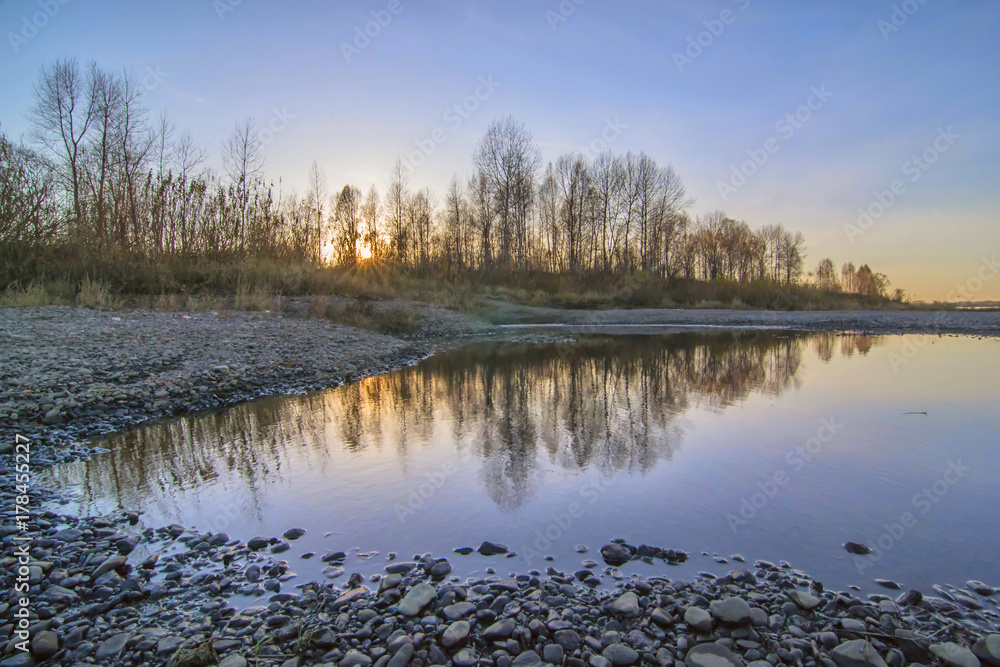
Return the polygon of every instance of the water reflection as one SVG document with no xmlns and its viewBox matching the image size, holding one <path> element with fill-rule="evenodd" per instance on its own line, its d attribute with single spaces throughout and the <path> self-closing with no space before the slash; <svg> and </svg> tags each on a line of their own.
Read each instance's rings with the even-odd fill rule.
<svg viewBox="0 0 1000 667">
<path fill-rule="evenodd" d="M 241 511 L 264 523 L 267 504 L 277 502 L 275 488 L 295 494 L 295 470 L 302 469 L 338 484 L 348 457 L 372 457 L 404 479 L 409 476 L 410 449 L 428 449 L 446 439 L 451 456 L 462 462 L 477 461 L 479 483 L 497 508 L 513 512 L 534 494 L 548 470 L 570 472 L 588 468 L 608 475 L 620 472 L 640 475 L 681 449 L 685 428 L 684 413 L 694 407 L 720 412 L 755 393 L 776 396 L 798 385 L 803 352 L 810 343 L 820 360 L 828 362 L 839 348 L 841 355 L 864 354 L 880 340 L 870 337 L 765 332 L 708 335 L 588 337 L 569 343 L 476 345 L 432 358 L 412 368 L 301 397 L 263 399 L 216 413 L 178 418 L 111 436 L 101 443 L 112 452 L 53 471 L 59 485 L 77 487 L 84 511 L 103 512 L 116 508 L 142 509 L 151 520 L 176 521 L 213 510 L 221 494 L 201 495 L 198 489 L 216 487 Z"/>
</svg>

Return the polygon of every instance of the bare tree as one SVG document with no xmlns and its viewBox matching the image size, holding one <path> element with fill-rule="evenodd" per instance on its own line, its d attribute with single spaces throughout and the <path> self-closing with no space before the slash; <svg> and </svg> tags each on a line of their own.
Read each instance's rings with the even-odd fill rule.
<svg viewBox="0 0 1000 667">
<path fill-rule="evenodd" d="M 334 223 L 334 242 L 339 262 L 347 266 L 354 266 L 358 260 L 358 243 L 360 236 L 361 210 L 361 192 L 356 186 L 346 185 L 336 196 L 333 209 Z"/>
<path fill-rule="evenodd" d="M 856 272 L 854 264 L 851 261 L 843 265 L 841 269 L 841 273 L 843 288 L 846 292 L 851 293 L 857 292 L 855 281 Z"/>
<path fill-rule="evenodd" d="M 361 242 L 368 252 L 368 256 L 375 261 L 385 261 L 387 250 L 380 224 L 382 212 L 382 205 L 378 190 L 372 185 L 367 194 L 361 209 L 362 226 L 361 233 Z"/>
<path fill-rule="evenodd" d="M 790 284 L 801 277 L 803 269 L 805 238 L 801 232 L 784 231 L 782 237 L 780 248 L 780 263 L 785 284 Z"/>
<path fill-rule="evenodd" d="M 828 258 L 821 260 L 816 270 L 816 284 L 819 289 L 828 291 L 839 292 L 841 287 L 833 261 Z"/>
<path fill-rule="evenodd" d="M 233 238 L 241 238 L 245 231 L 251 190 L 256 186 L 255 181 L 263 174 L 264 158 L 262 152 L 262 144 L 253 118 L 246 118 L 237 122 L 233 132 L 223 143 L 222 155 L 225 171 L 235 191 L 238 207 L 238 216 L 234 223 Z"/>
<path fill-rule="evenodd" d="M 207 151 L 196 144 L 190 131 L 184 131 L 174 145 L 172 155 L 178 169 L 178 175 L 181 180 L 186 182 L 193 176 L 196 169 L 204 163 L 207 158 Z"/>
<path fill-rule="evenodd" d="M 407 247 L 409 242 L 406 224 L 406 215 L 407 201 L 409 197 L 408 188 L 408 176 L 406 168 L 402 160 L 398 158 L 389 179 L 385 201 L 388 229 L 393 257 L 398 263 L 405 264 L 407 260 Z"/>
<path fill-rule="evenodd" d="M 308 225 L 310 238 L 314 239 L 316 247 L 313 252 L 318 259 L 322 253 L 322 239 L 326 236 L 324 226 L 324 208 L 329 198 L 327 183 L 325 173 L 314 159 L 309 172 L 306 199 L 306 205 L 309 211 L 309 221 Z"/>
<path fill-rule="evenodd" d="M 12 145 L 0 132 L 0 248 L 20 253 L 26 245 L 49 243 L 54 239 L 58 230 L 54 199 L 54 182 L 52 165 L 36 153 L 25 147 Z M 9 261 L 14 257 L 3 257 Z"/>
<path fill-rule="evenodd" d="M 555 176 L 560 198 L 560 216 L 561 224 L 566 236 L 568 271 L 573 272 L 581 270 L 581 247 L 584 224 L 585 198 L 590 187 L 590 179 L 586 162 L 582 155 L 565 155 L 560 157 L 555 170 Z"/>
<path fill-rule="evenodd" d="M 472 218 L 478 240 L 479 250 L 478 254 L 479 268 L 483 271 L 489 273 L 494 269 L 494 248 L 493 239 L 496 214 L 493 202 L 493 194 L 487 177 L 483 172 L 478 171 L 469 179 L 469 190 L 471 194 Z"/>
<path fill-rule="evenodd" d="M 534 188 L 534 177 L 541 164 L 541 156 L 531 134 L 522 123 L 509 117 L 493 121 L 478 146 L 474 156 L 475 167 L 490 187 L 499 230 L 499 262 L 502 269 L 511 269 L 518 253 L 523 256 L 524 234 Z"/>
<path fill-rule="evenodd" d="M 173 146 L 174 142 L 173 137 L 175 126 L 173 122 L 169 120 L 166 112 L 161 112 L 158 116 L 155 124 L 153 128 L 154 138 L 153 144 L 154 156 L 156 159 L 156 169 L 159 174 L 163 174 L 168 170 L 173 157 Z"/>
<path fill-rule="evenodd" d="M 95 97 L 93 93 L 94 78 L 82 76 L 76 59 L 57 60 L 52 66 L 43 68 L 34 87 L 35 103 L 29 111 L 28 116 L 33 125 L 34 138 L 57 159 L 57 172 L 70 190 L 73 213 L 77 221 L 82 220 L 81 186 L 82 174 L 81 164 L 84 143 L 94 116 Z"/>
</svg>

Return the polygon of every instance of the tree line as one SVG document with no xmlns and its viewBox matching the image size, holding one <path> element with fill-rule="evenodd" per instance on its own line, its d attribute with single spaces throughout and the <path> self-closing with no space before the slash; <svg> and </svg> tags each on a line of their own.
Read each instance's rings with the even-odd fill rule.
<svg viewBox="0 0 1000 667">
<path fill-rule="evenodd" d="M 409 168 L 399 159 L 388 176 L 383 192 L 346 185 L 331 195 L 322 168 L 312 163 L 305 194 L 287 193 L 266 178 L 262 139 L 252 119 L 241 120 L 221 145 L 223 174 L 205 168 L 207 152 L 186 132 L 180 134 L 164 114 L 153 118 L 143 102 L 144 89 L 130 72 L 112 72 L 68 58 L 42 68 L 35 85 L 28 141 L 14 144 L 0 133 L 0 242 L 9 249 L 69 244 L 97 253 L 129 253 L 152 258 L 168 255 L 234 260 L 265 258 L 354 266 L 364 261 L 387 263 L 430 275 L 491 277 L 520 272 L 581 273 L 616 275 L 644 274 L 670 279 L 796 284 L 804 278 L 805 238 L 775 223 L 755 229 L 720 212 L 691 217 L 692 202 L 678 173 L 645 153 L 584 155 L 570 152 L 545 165 L 529 129 L 511 117 L 493 121 L 474 152 L 470 175 L 452 178 L 441 202 L 430 189 L 411 189 Z M 813 274 L 821 289 L 885 296 L 889 280 L 865 266 L 836 275 L 830 260 L 824 260 Z"/>
</svg>

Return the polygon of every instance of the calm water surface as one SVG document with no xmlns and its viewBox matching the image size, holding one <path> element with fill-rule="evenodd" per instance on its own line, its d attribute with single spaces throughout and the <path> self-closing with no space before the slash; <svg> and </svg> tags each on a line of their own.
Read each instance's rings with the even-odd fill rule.
<svg viewBox="0 0 1000 667">
<path fill-rule="evenodd" d="M 853 584 L 873 592 L 875 578 L 890 578 L 915 589 L 976 579 L 1000 586 L 1000 411 L 1000 348 L 996 340 L 927 336 L 888 337 L 770 332 L 717 332 L 709 334 L 581 336 L 574 342 L 481 344 L 440 355 L 411 368 L 308 396 L 265 399 L 216 413 L 163 421 L 98 441 L 112 452 L 54 469 L 51 479 L 74 497 L 67 510 L 100 514 L 122 509 L 142 511 L 145 527 L 175 523 L 239 537 L 278 536 L 292 526 L 309 531 L 283 555 L 302 582 L 322 577 L 322 562 L 298 557 L 305 552 L 348 551 L 347 572 L 379 573 L 390 550 L 403 559 L 426 552 L 449 557 L 457 576 L 480 575 L 492 564 L 501 575 L 550 565 L 574 571 L 612 538 L 688 551 L 692 558 L 681 567 L 633 562 L 622 570 L 687 580 L 704 571 L 723 574 L 735 565 L 715 562 L 713 555 L 789 561 L 837 589 Z M 506 544 L 519 555 L 510 559 L 452 554 L 454 547 L 478 546 L 484 539 Z M 875 558 L 856 560 L 840 547 L 848 539 L 878 547 Z"/>
</svg>

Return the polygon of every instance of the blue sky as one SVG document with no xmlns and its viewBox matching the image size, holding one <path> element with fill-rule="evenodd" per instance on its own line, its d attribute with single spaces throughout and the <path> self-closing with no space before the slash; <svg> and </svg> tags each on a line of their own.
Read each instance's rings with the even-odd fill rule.
<svg viewBox="0 0 1000 667">
<path fill-rule="evenodd" d="M 939 300 L 970 279 L 1000 250 L 1000 4 L 988 1 L 797 0 L 611 1 L 596 0 L 463 2 L 438 0 L 308 1 L 221 0 L 125 1 L 9 0 L 0 3 L 4 42 L 0 47 L 0 124 L 15 138 L 28 130 L 23 116 L 40 66 L 63 56 L 96 61 L 105 69 L 130 68 L 150 82 L 147 103 L 193 133 L 219 166 L 219 144 L 238 118 L 253 116 L 260 127 L 278 128 L 266 147 L 268 174 L 301 191 L 313 158 L 325 168 L 332 191 L 346 183 L 383 188 L 393 162 L 418 150 L 418 141 L 435 149 L 412 175 L 414 186 L 431 186 L 441 197 L 452 174 L 468 175 L 475 144 L 492 119 L 510 114 L 528 125 L 548 162 L 564 151 L 584 150 L 605 131 L 615 152 L 644 150 L 677 170 L 696 199 L 693 215 L 720 209 L 755 226 L 779 222 L 807 234 L 810 268 L 823 257 L 869 264 L 918 297 Z M 348 59 L 342 51 L 373 17 L 392 18 Z M 898 194 L 884 213 L 859 226 L 859 207 L 879 213 L 879 193 L 890 193 L 896 180 Z M 993 276 L 973 296 L 1000 300 L 1000 275 Z M 49 5 L 51 16 L 35 34 L 24 24 Z M 935 162 L 915 167 L 911 157 L 926 153 Z M 465 118 L 448 111 L 468 100 Z M 754 155 L 767 157 L 762 165 L 742 165 Z M 722 198 L 720 182 L 738 186 Z M 742 183 L 732 172 L 753 173 Z"/>
</svg>

